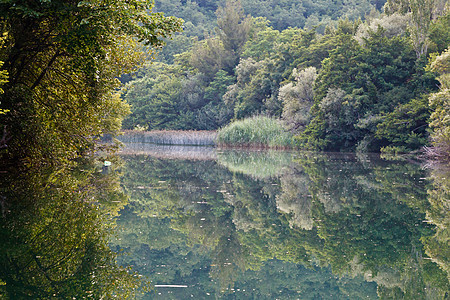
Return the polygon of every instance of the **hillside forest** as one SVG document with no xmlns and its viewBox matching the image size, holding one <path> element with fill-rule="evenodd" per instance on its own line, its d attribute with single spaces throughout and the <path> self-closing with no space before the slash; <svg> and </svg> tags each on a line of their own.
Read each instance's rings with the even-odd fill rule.
<svg viewBox="0 0 450 300">
<path fill-rule="evenodd" d="M 415 151 L 427 146 L 429 153 L 442 158 L 450 151 L 449 94 L 449 63 L 450 25 L 449 6 L 447 0 L 388 0 L 340 1 L 248 0 L 202 1 L 160 0 L 155 3 L 155 10 L 184 19 L 184 31 L 173 36 L 162 51 L 151 53 L 156 59 L 135 73 L 120 77 L 126 85 L 122 97 L 131 107 L 131 114 L 124 120 L 124 129 L 216 130 L 234 121 L 262 115 L 281 120 L 285 129 L 294 136 L 296 145 L 303 149 L 334 151 L 379 151 L 399 153 Z"/>
</svg>

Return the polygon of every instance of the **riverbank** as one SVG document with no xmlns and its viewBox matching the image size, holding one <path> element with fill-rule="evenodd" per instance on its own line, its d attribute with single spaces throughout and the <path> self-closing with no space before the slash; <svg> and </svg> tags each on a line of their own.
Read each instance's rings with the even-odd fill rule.
<svg viewBox="0 0 450 300">
<path fill-rule="evenodd" d="M 140 131 L 134 130 L 124 130 L 122 135 L 117 138 L 124 143 L 145 143 L 161 145 L 173 145 L 196 146 L 212 146 L 216 145 L 215 140 L 216 142 L 217 132 L 215 131 L 190 131 L 168 130 Z"/>
<path fill-rule="evenodd" d="M 216 131 L 196 131 L 190 130 L 186 131 L 180 130 L 154 130 L 150 131 L 128 130 L 121 131 L 124 134 L 117 138 L 124 143 L 137 143 L 161 145 L 192 146 L 215 146 L 219 148 L 230 149 L 274 149 L 287 150 L 295 148 L 292 134 L 286 131 L 282 125 L 280 120 L 262 116 L 258 116 L 236 121 Z"/>
</svg>

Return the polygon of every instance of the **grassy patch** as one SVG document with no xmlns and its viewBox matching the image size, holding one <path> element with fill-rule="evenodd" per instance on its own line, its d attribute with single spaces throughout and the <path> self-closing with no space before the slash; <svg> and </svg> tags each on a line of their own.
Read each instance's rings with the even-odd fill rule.
<svg viewBox="0 0 450 300">
<path fill-rule="evenodd" d="M 263 116 L 256 116 L 231 123 L 218 131 L 217 138 L 217 144 L 220 146 L 254 147 L 271 148 L 293 148 L 293 143 L 292 134 L 286 131 L 279 120 Z"/>
</svg>

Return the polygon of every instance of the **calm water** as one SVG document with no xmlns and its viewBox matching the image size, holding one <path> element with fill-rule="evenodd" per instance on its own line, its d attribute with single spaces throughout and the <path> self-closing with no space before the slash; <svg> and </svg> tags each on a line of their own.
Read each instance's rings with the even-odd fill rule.
<svg viewBox="0 0 450 300">
<path fill-rule="evenodd" d="M 265 151 L 216 151 L 212 148 L 155 147 L 134 145 L 125 149 L 122 184 L 131 199 L 117 217 L 118 235 L 112 242 L 112 248 L 123 253 L 119 260 L 122 265 L 129 265 L 140 274 L 149 278 L 156 287 L 153 292 L 145 295 L 144 299 L 428 299 L 448 299 L 449 281 L 449 180 L 450 172 L 438 169 L 424 169 L 419 163 L 397 160 L 383 160 L 379 156 Z"/>
</svg>

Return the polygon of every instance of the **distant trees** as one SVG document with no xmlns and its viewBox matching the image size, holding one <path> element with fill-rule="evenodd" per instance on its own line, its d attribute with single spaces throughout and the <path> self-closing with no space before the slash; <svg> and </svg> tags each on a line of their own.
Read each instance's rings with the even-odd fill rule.
<svg viewBox="0 0 450 300">
<path fill-rule="evenodd" d="M 237 64 L 243 48 L 248 39 L 251 28 L 251 19 L 249 16 L 245 16 L 240 0 L 228 0 L 224 7 L 219 7 L 216 13 L 217 15 L 217 33 L 219 38 L 222 42 L 225 51 L 225 55 L 231 60 L 225 65 L 225 69 L 230 68 L 229 73 L 232 73 L 234 68 Z"/>
<path fill-rule="evenodd" d="M 287 130 L 295 132 L 300 147 L 328 150 L 391 151 L 413 151 L 428 143 L 428 118 L 430 110 L 425 100 L 428 94 L 437 91 L 436 73 L 426 68 L 428 51 L 442 53 L 448 46 L 450 38 L 447 28 L 450 24 L 450 18 L 446 4 L 441 1 L 412 2 L 404 1 L 389 1 L 384 8 L 384 13 L 373 11 L 368 15 L 366 20 L 346 18 L 333 21 L 315 29 L 288 28 L 283 30 L 274 29 L 267 18 L 246 16 L 245 12 L 259 5 L 279 8 L 279 12 L 295 4 L 288 1 L 279 4 L 272 1 L 230 1 L 219 7 L 216 13 L 218 28 L 205 39 L 198 41 L 186 52 L 176 55 L 172 66 L 166 66 L 174 78 L 187 84 L 191 88 L 182 88 L 182 95 L 172 94 L 171 100 L 179 112 L 176 128 L 195 129 L 215 129 L 232 121 L 260 114 L 284 119 Z M 331 4 L 324 0 L 313 3 L 303 3 L 305 24 L 313 17 L 316 9 L 331 16 L 338 10 L 348 16 L 372 6 L 381 8 L 385 1 L 373 1 L 339 9 L 339 3 Z M 125 97 L 135 110 L 132 85 L 131 83 Z M 139 124 L 150 123 L 144 120 L 134 123 L 127 120 L 127 129 Z M 160 76 L 150 70 L 145 76 Z"/>
<path fill-rule="evenodd" d="M 435 86 L 432 74 L 423 71 L 424 64 L 417 61 L 414 49 L 410 45 L 408 37 L 402 36 L 387 37 L 384 30 L 380 27 L 376 32 L 369 31 L 369 36 L 363 39 L 363 44 L 359 45 L 351 35 L 341 34 L 336 49 L 331 52 L 330 57 L 324 60 L 316 82 L 315 90 L 316 94 L 316 103 L 311 112 L 313 119 L 306 129 L 300 136 L 300 141 L 306 146 L 317 147 L 328 150 L 347 149 L 355 149 L 359 144 L 360 150 L 366 149 L 374 151 L 395 142 L 387 134 L 383 134 L 376 128 L 389 128 L 383 122 L 389 122 L 389 114 L 395 110 L 398 105 L 405 105 L 422 94 L 434 90 Z M 404 131 L 395 133 L 406 137 L 414 131 L 420 141 L 411 142 L 408 146 L 403 144 L 405 150 L 417 149 L 420 145 L 426 141 L 426 132 L 422 126 L 427 118 L 427 108 L 422 105 L 423 113 L 411 111 L 419 103 L 415 101 L 415 105 L 403 106 L 402 111 L 410 111 L 409 117 L 414 117 L 410 126 L 404 127 Z M 340 108 L 326 111 L 325 108 L 331 109 L 327 103 L 331 100 L 333 104 L 340 103 Z M 336 89 L 341 89 L 345 94 L 339 93 L 334 96 Z M 335 121 L 330 123 L 331 115 Z M 422 129 L 416 132 L 416 127 Z"/>
</svg>

